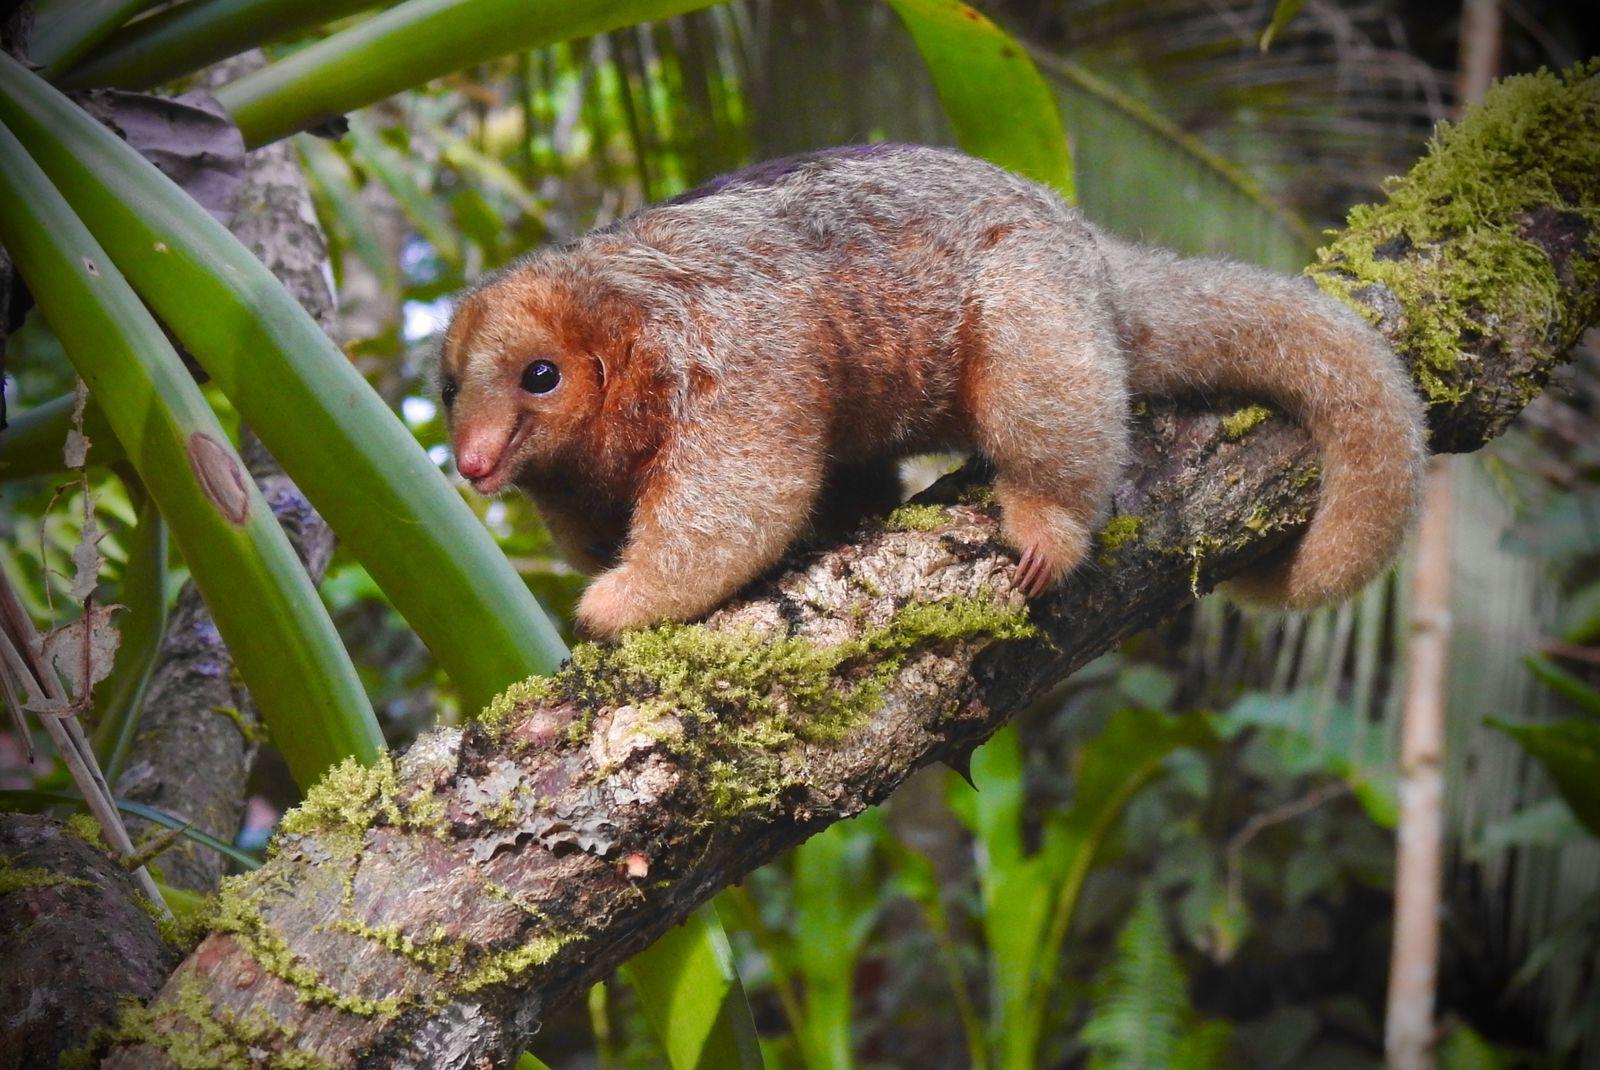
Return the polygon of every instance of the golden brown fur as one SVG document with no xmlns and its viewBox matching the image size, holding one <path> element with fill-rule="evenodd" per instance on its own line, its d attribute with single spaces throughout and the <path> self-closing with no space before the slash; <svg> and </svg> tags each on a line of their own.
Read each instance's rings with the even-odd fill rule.
<svg viewBox="0 0 1600 1070">
<path fill-rule="evenodd" d="M 807 527 L 835 527 L 894 501 L 896 459 L 925 450 L 976 449 L 994 462 L 1006 533 L 1023 553 L 1017 582 L 1035 595 L 1081 562 L 1126 452 L 1129 394 L 1227 390 L 1271 399 L 1308 427 L 1324 454 L 1324 499 L 1295 552 L 1240 585 L 1251 596 L 1302 607 L 1349 595 L 1388 563 L 1413 513 L 1424 451 L 1420 407 L 1392 354 L 1356 315 L 1302 282 L 1226 262 L 1188 260 L 1108 239 L 1041 187 L 959 153 L 906 146 L 868 146 L 778 161 L 736 174 L 492 276 L 460 301 L 440 358 L 459 467 L 486 494 L 514 485 L 531 494 L 569 558 L 598 576 L 579 606 L 580 623 L 591 635 L 704 614 L 773 563 Z M 524 390 L 537 361 L 558 369 L 555 387 Z"/>
</svg>

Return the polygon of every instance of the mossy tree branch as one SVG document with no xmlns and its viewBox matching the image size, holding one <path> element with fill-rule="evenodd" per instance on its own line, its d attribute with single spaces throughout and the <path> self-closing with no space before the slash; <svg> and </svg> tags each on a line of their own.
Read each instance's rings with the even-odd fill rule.
<svg viewBox="0 0 1600 1070">
<path fill-rule="evenodd" d="M 959 757 L 1063 676 L 1276 548 L 1315 506 L 1317 461 L 1302 434 L 1283 420 L 1157 408 L 1147 412 L 1097 559 L 1031 612 L 1008 587 L 1015 560 L 997 541 L 998 516 L 972 472 L 938 485 L 925 502 L 838 545 L 809 547 L 704 624 L 634 634 L 613 647 L 582 647 L 560 677 L 515 687 L 469 728 L 431 731 L 394 764 L 337 770 L 286 823 L 270 864 L 226 888 L 216 929 L 180 967 L 107 1065 L 438 1066 L 505 1066 L 549 1008 L 606 975 L 720 889 L 823 827 L 881 801 L 920 765 Z M 1600 308 L 1600 100 L 1593 66 L 1566 75 L 1514 80 L 1440 142 L 1381 208 L 1358 211 L 1312 273 L 1374 313 L 1433 401 L 1438 448 L 1470 449 L 1501 431 Z"/>
<path fill-rule="evenodd" d="M 94 1031 L 115 1027 L 123 1000 L 153 997 L 181 955 L 161 937 L 155 906 L 146 902 L 118 859 L 100 845 L 98 826 L 90 818 L 65 825 L 43 815 L 0 814 L 0 963 L 0 1068 L 11 1070 L 58 1065 L 59 1058 L 87 1049 Z"/>
</svg>

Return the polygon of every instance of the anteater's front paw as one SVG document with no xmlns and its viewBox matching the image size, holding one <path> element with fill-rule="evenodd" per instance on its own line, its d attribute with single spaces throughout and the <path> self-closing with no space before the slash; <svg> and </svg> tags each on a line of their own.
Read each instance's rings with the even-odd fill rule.
<svg viewBox="0 0 1600 1070">
<path fill-rule="evenodd" d="M 648 602 L 635 588 L 625 570 L 615 569 L 599 576 L 591 583 L 580 600 L 576 612 L 577 629 L 580 635 L 590 639 L 612 639 L 625 630 L 653 623 L 654 617 L 648 607 Z"/>
</svg>

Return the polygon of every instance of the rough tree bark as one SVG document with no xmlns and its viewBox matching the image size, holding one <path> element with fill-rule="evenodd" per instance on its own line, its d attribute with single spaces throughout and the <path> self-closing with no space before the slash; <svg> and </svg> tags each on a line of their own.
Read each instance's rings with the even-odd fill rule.
<svg viewBox="0 0 1600 1070">
<path fill-rule="evenodd" d="M 1095 560 L 1030 612 L 1008 588 L 1015 560 L 997 541 L 997 514 L 971 472 L 935 488 L 928 506 L 905 509 L 840 545 L 807 547 L 704 624 L 635 634 L 613 647 L 581 647 L 560 677 L 515 687 L 468 728 L 431 731 L 397 762 L 335 771 L 285 823 L 267 867 L 224 888 L 217 925 L 145 1011 L 131 1017 L 110 1066 L 227 1065 L 502 1067 L 526 1043 L 546 1009 L 607 974 L 724 886 L 816 831 L 880 801 L 920 765 L 961 756 L 1054 681 L 1281 545 L 1315 504 L 1317 461 L 1301 433 L 1280 419 L 1222 418 L 1157 406 L 1141 418 L 1137 449 Z M 1375 316 L 1432 400 L 1436 449 L 1472 449 L 1503 429 L 1600 309 L 1600 107 L 1593 66 L 1566 76 L 1513 80 L 1430 154 L 1378 209 L 1358 212 L 1312 272 Z"/>
<path fill-rule="evenodd" d="M 104 849 L 93 845 L 59 822 L 44 816 L 11 814 L 0 825 L 0 936 L 0 1009 L 0 1070 L 28 1070 L 32 1067 L 55 1066 L 60 1055 L 81 1047 L 94 1029 L 114 1027 L 123 999 L 146 999 L 157 992 L 181 954 L 161 937 L 153 913 L 140 905 L 138 890 L 125 868 Z"/>
</svg>

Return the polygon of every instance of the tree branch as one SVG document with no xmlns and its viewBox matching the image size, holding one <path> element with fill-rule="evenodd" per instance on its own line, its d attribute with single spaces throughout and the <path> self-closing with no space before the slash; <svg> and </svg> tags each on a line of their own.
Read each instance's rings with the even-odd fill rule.
<svg viewBox="0 0 1600 1070">
<path fill-rule="evenodd" d="M 807 548 L 704 624 L 632 634 L 613 647 L 582 646 L 560 677 L 514 687 L 473 725 L 428 733 L 395 765 L 337 770 L 284 825 L 268 867 L 226 888 L 217 929 L 172 976 L 139 1039 L 108 1062 L 118 1067 L 163 1065 L 158 1049 L 197 1039 L 210 1022 L 259 1017 L 248 1041 L 208 1034 L 216 1054 L 267 1066 L 270 1052 L 292 1049 L 340 1067 L 505 1066 L 549 1008 L 610 972 L 719 890 L 810 834 L 881 800 L 922 764 L 961 756 L 1054 682 L 1280 545 L 1315 507 L 1317 460 L 1299 431 L 1282 420 L 1225 419 L 1159 407 L 1141 417 L 1136 449 L 1095 560 L 1030 612 L 1008 588 L 1014 560 L 998 541 L 998 515 L 970 471 L 933 489 L 929 507 L 905 509 L 843 544 Z M 1376 314 L 1432 399 L 1438 448 L 1469 449 L 1500 432 L 1596 313 L 1600 262 L 1600 99 L 1589 71 L 1510 82 L 1392 190 L 1389 205 L 1357 213 L 1313 273 Z"/>
<path fill-rule="evenodd" d="M 109 854 L 49 817 L 9 813 L 0 815 L 0 963 L 0 1069 L 11 1070 L 55 1065 L 61 1056 L 85 1045 L 94 1029 L 115 1027 L 122 1002 L 128 998 L 145 999 L 156 993 L 180 954 L 160 936 L 153 913 L 139 906 L 140 895 L 127 871 Z"/>
</svg>

